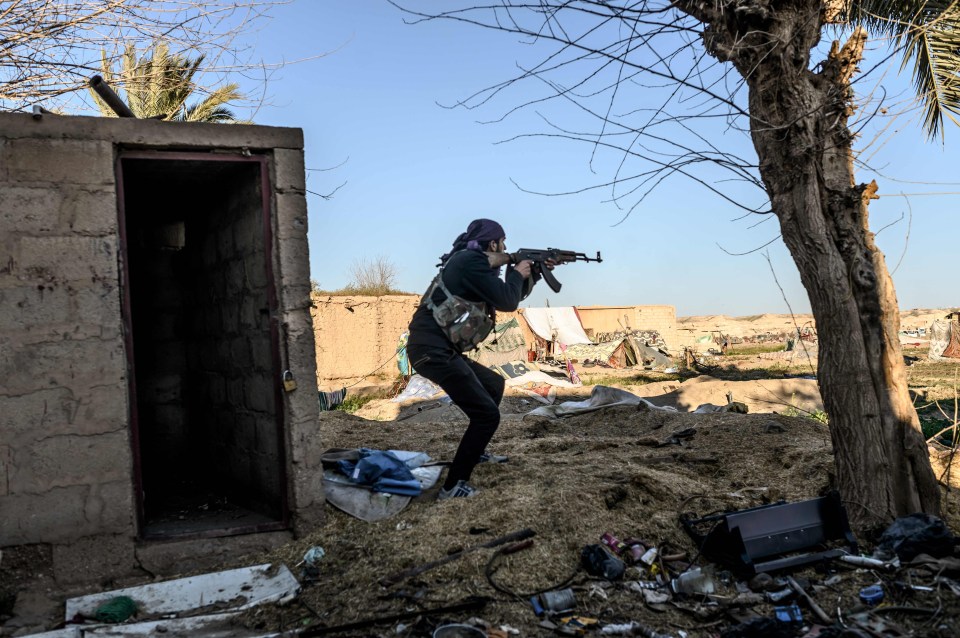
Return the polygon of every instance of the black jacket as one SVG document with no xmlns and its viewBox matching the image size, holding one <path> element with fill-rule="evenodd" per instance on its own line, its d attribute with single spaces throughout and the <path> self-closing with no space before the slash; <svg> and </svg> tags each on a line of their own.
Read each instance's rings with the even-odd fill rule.
<svg viewBox="0 0 960 638">
<path fill-rule="evenodd" d="M 508 264 L 505 280 L 498 278 L 498 269 L 491 267 L 485 253 L 475 250 L 462 250 L 451 256 L 443 269 L 443 282 L 452 294 L 470 301 L 485 302 L 493 318 L 496 310 L 513 311 L 517 309 L 521 300 L 531 293 L 533 282 L 532 278 L 526 280 Z M 451 343 L 434 319 L 432 312 L 425 304 L 421 304 L 416 310 L 410 323 L 408 345 L 418 345 L 453 348 Z M 439 288 L 434 292 L 433 301 L 438 304 L 445 300 L 445 294 Z"/>
</svg>

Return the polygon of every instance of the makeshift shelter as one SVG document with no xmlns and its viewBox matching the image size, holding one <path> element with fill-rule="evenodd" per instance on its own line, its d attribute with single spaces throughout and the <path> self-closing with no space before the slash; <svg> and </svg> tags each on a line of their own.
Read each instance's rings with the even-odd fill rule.
<svg viewBox="0 0 960 638">
<path fill-rule="evenodd" d="M 597 344 L 579 344 L 568 346 L 563 355 L 573 363 L 598 362 L 616 368 L 622 368 L 637 365 L 640 360 L 630 340 L 626 338 Z"/>
<path fill-rule="evenodd" d="M 935 360 L 950 358 L 956 358 L 960 359 L 960 324 L 954 322 L 942 320 L 936 320 L 931 325 L 929 331 L 929 337 L 930 343 L 928 355 L 930 359 Z"/>
<path fill-rule="evenodd" d="M 542 354 L 547 357 L 560 357 L 560 346 L 568 346 L 576 344 L 592 344 L 592 340 L 586 335 L 576 311 L 573 307 L 524 308 L 523 316 L 534 335 L 545 344 Z"/>
<path fill-rule="evenodd" d="M 0 547 L 46 546 L 57 582 L 126 577 L 137 569 L 162 574 L 242 551 L 250 551 L 288 540 L 292 529 L 313 529 L 324 520 L 324 494 L 317 477 L 321 470 L 310 289 L 302 131 L 288 128 L 11 113 L 0 113 L 0 262 L 0 410 L 3 433 L 0 454 Z"/>
<path fill-rule="evenodd" d="M 496 324 L 494 329 L 475 351 L 468 353 L 470 357 L 483 365 L 490 367 L 499 365 L 514 361 L 527 361 L 527 346 L 517 318 L 513 317 L 507 321 Z"/>
</svg>

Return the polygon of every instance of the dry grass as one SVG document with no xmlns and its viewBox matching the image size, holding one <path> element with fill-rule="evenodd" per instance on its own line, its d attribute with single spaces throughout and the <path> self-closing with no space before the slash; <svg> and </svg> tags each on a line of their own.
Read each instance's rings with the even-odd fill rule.
<svg viewBox="0 0 960 638">
<path fill-rule="evenodd" d="M 827 428 L 810 420 L 772 415 L 699 415 L 614 408 L 558 421 L 509 415 L 495 438 L 493 449 L 512 458 L 506 465 L 479 465 L 473 479 L 482 492 L 472 499 L 437 502 L 432 492 L 414 501 L 396 518 L 369 525 L 331 508 L 327 526 L 267 557 L 294 566 L 309 546 L 320 545 L 327 550 L 321 582 L 306 589 L 301 596 L 306 606 L 249 615 L 248 620 L 276 628 L 288 626 L 305 621 L 336 625 L 415 608 L 452 604 L 474 594 L 494 598 L 481 616 L 498 624 L 507 623 L 530 634 L 538 622 L 525 598 L 515 600 L 490 588 L 483 571 L 494 550 L 478 551 L 389 589 L 376 583 L 383 577 L 527 527 L 537 532 L 533 549 L 505 557 L 497 563 L 497 581 L 522 594 L 548 589 L 565 581 L 578 566 L 580 549 L 609 531 L 623 538 L 633 536 L 693 554 L 695 549 L 676 521 L 681 509 L 705 513 L 720 509 L 737 509 L 783 498 L 793 500 L 815 497 L 829 486 L 831 450 Z M 436 458 L 450 459 L 464 427 L 452 410 L 453 419 L 424 422 L 372 422 L 337 413 L 325 413 L 320 426 L 331 447 L 403 448 L 426 451 Z M 656 612 L 646 608 L 638 594 L 620 588 L 607 590 L 608 600 L 587 597 L 588 580 L 582 571 L 577 576 L 579 612 L 611 623 L 634 619 L 656 625 L 694 626 L 682 612 Z M 652 447 L 673 433 L 694 426 L 698 434 L 683 446 Z M 763 488 L 740 498 L 729 495 L 745 488 Z"/>
</svg>

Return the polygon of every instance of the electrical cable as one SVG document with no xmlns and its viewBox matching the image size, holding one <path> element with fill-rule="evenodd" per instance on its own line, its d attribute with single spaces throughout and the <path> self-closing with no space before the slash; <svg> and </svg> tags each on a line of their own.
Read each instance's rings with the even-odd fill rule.
<svg viewBox="0 0 960 638">
<path fill-rule="evenodd" d="M 522 594 L 515 592 L 506 586 L 496 582 L 493 578 L 494 570 L 493 566 L 496 560 L 504 553 L 512 553 L 517 550 L 513 545 L 499 549 L 492 554 L 485 567 L 484 572 L 487 582 L 497 591 L 509 595 L 517 600 L 522 601 L 536 595 L 549 591 L 563 589 L 572 582 L 580 571 L 579 564 L 574 570 L 566 579 L 557 584 L 548 586 L 538 590 Z"/>
</svg>

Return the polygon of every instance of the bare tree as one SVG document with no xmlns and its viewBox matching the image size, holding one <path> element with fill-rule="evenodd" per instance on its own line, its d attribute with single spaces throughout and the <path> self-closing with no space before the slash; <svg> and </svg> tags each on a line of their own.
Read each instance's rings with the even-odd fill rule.
<svg viewBox="0 0 960 638">
<path fill-rule="evenodd" d="M 386 257 L 381 255 L 371 259 L 359 259 L 353 262 L 350 269 L 351 280 L 346 289 L 356 294 L 361 294 L 379 296 L 394 293 L 397 275 L 397 267 Z"/>
<path fill-rule="evenodd" d="M 868 225 L 868 203 L 877 194 L 877 183 L 856 184 L 853 141 L 866 120 L 850 121 L 864 105 L 880 112 L 881 103 L 855 102 L 853 79 L 860 66 L 868 34 L 859 24 L 891 37 L 894 49 L 914 61 L 918 97 L 927 111 L 926 130 L 933 137 L 959 110 L 960 10 L 950 1 L 871 0 L 827 3 L 817 0 L 501 0 L 479 5 L 467 0 L 415 12 L 410 1 L 400 3 L 412 22 L 444 19 L 514 34 L 542 54 L 508 80 L 468 97 L 456 106 L 477 108 L 508 97 L 514 85 L 523 82 L 539 94 L 503 108 L 502 118 L 522 109 L 536 109 L 547 130 L 528 134 L 587 146 L 591 169 L 607 179 L 570 193 L 608 188 L 611 200 L 629 214 L 654 187 L 675 176 L 688 176 L 751 216 L 779 221 L 779 232 L 792 255 L 810 299 L 820 339 L 818 381 L 829 417 L 838 484 L 854 524 L 861 529 L 881 526 L 892 518 L 918 511 L 939 512 L 939 489 L 908 391 L 899 338 L 899 314 L 892 280 Z M 845 13 L 853 20 L 845 41 L 820 50 L 828 17 Z M 758 159 L 737 155 L 719 134 L 748 134 Z M 757 187 L 753 204 L 743 201 L 743 183 Z"/>
<path fill-rule="evenodd" d="M 238 36 L 252 29 L 269 8 L 285 0 L 8 0 L 0 5 L 0 105 L 8 109 L 19 109 L 42 101 L 48 104 L 62 104 L 68 95 L 84 88 L 87 78 L 100 71 L 102 50 L 107 49 L 109 64 L 121 56 L 126 46 L 146 48 L 164 40 L 172 51 L 193 51 L 206 57 L 205 71 L 213 74 L 251 69 L 255 65 L 245 57 L 250 51 L 239 44 Z"/>
</svg>

